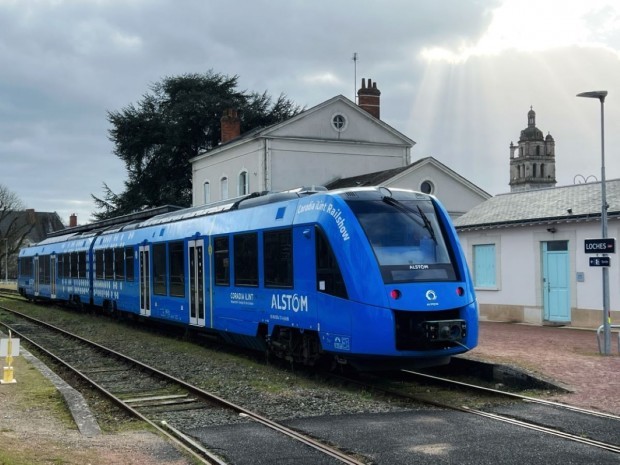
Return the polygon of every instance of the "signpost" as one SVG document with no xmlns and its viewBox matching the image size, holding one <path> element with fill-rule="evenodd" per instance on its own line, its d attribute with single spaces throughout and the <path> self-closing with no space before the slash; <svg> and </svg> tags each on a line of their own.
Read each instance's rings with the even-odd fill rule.
<svg viewBox="0 0 620 465">
<path fill-rule="evenodd" d="M 604 237 L 599 239 L 584 239 L 584 250 L 586 254 L 602 254 L 602 256 L 593 257 L 589 257 L 589 266 L 594 267 L 601 267 L 603 274 L 603 324 L 601 327 L 604 331 L 604 349 L 601 353 L 605 355 L 610 355 L 611 349 L 611 336 L 610 332 L 611 324 L 611 311 L 609 303 L 608 276 L 608 271 L 611 261 L 607 254 L 611 253 L 615 253 L 615 238 Z M 603 229 L 603 235 L 606 236 L 606 224 Z"/>
</svg>

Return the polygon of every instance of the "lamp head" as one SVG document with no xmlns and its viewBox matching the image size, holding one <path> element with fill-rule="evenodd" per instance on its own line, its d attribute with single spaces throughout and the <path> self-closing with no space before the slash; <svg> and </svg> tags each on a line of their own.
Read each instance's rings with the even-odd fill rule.
<svg viewBox="0 0 620 465">
<path fill-rule="evenodd" d="M 608 93 L 606 90 L 602 90 L 604 91 L 593 91 L 585 92 L 577 94 L 578 97 L 592 98 L 596 98 L 603 102 Z"/>
</svg>

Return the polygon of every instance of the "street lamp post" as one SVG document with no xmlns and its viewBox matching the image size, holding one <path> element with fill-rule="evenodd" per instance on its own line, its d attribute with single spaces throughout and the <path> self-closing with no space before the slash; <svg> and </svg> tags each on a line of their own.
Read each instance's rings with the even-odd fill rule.
<svg viewBox="0 0 620 465">
<path fill-rule="evenodd" d="M 606 91 L 591 91 L 577 94 L 578 97 L 594 98 L 599 99 L 601 111 L 601 191 L 602 203 L 601 210 L 602 238 L 607 239 L 607 213 L 606 190 L 605 165 L 604 123 L 604 102 L 608 92 Z M 603 294 L 603 318 L 604 344 L 603 355 L 611 355 L 611 335 L 610 331 L 611 321 L 610 305 L 609 286 L 609 272 L 608 267 L 602 266 Z"/>
</svg>

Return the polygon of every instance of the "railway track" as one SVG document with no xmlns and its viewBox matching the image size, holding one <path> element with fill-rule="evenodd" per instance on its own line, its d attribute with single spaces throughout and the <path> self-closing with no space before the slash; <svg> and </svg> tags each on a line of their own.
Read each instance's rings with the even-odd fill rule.
<svg viewBox="0 0 620 465">
<path fill-rule="evenodd" d="M 354 465 L 362 465 L 366 462 L 287 427 L 211 393 L 120 353 L 49 324 L 0 305 L 0 311 L 9 313 L 14 321 L 0 324 L 22 339 L 69 369 L 132 415 L 148 423 L 201 463 L 223 465 L 229 463 L 209 448 L 209 444 L 202 444 L 184 431 L 185 418 L 188 412 L 200 413 L 200 417 L 214 424 L 229 424 L 252 421 L 311 450 L 310 454 L 318 454 L 322 457 L 319 463 L 342 463 Z M 277 452 L 273 451 L 275 461 Z"/>
<path fill-rule="evenodd" d="M 408 370 L 404 370 L 400 372 L 414 382 L 422 382 L 435 387 L 441 386 L 453 390 L 465 390 L 481 396 L 501 398 L 510 402 L 495 403 L 488 402 L 489 406 L 481 408 L 459 405 L 452 402 L 437 400 L 440 396 L 433 390 L 433 400 L 426 395 L 408 393 L 405 388 L 385 388 L 380 384 L 339 377 L 342 381 L 358 384 L 366 389 L 373 390 L 397 397 L 427 404 L 437 407 L 480 416 L 494 421 L 498 421 L 594 447 L 618 454 L 620 454 L 620 437 L 617 432 L 620 425 L 620 417 L 602 412 L 598 412 L 568 405 L 522 395 Z"/>
</svg>

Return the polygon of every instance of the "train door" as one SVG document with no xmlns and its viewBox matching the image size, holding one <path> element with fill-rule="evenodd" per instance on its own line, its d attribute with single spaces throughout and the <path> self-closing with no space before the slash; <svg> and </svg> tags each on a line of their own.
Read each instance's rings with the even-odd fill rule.
<svg viewBox="0 0 620 465">
<path fill-rule="evenodd" d="M 149 244 L 144 246 L 139 246 L 139 271 L 140 293 L 140 315 L 147 316 L 151 316 L 151 291 L 150 278 L 151 280 L 150 271 L 150 248 Z"/>
<path fill-rule="evenodd" d="M 37 256 L 33 257 L 33 270 L 34 284 L 33 286 L 34 296 L 38 296 L 39 295 L 40 287 L 40 275 L 39 262 L 39 258 L 40 257 Z"/>
<path fill-rule="evenodd" d="M 191 325 L 205 326 L 205 295 L 204 250 L 204 240 L 199 240 L 192 240 L 188 241 L 189 288 L 189 294 L 190 310 L 189 321 Z"/>
<path fill-rule="evenodd" d="M 56 296 L 56 287 L 57 269 L 56 271 L 57 256 L 53 253 L 50 257 L 50 271 L 49 269 L 50 277 L 50 298 L 55 300 Z"/>
</svg>

